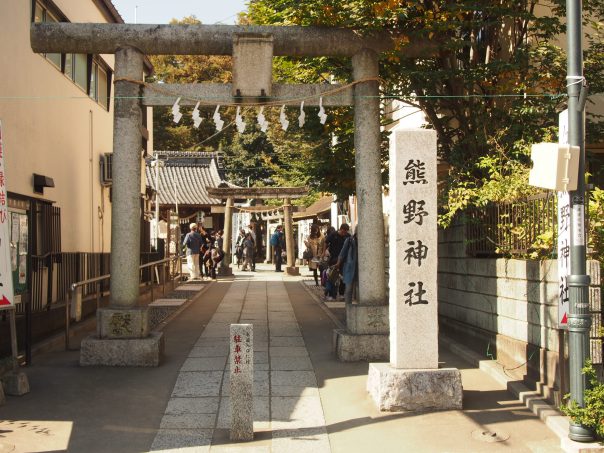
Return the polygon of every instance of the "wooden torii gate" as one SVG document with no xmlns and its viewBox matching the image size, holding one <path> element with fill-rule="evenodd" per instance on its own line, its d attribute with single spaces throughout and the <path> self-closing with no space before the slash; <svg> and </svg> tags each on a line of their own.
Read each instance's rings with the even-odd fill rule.
<svg viewBox="0 0 604 453">
<path fill-rule="evenodd" d="M 283 199 L 284 221 L 287 257 L 286 272 L 290 275 L 299 275 L 299 269 L 295 266 L 293 226 L 293 221 L 291 200 L 302 197 L 308 194 L 308 188 L 304 187 L 278 187 L 256 188 L 224 188 L 206 187 L 208 194 L 213 197 L 226 200 L 224 231 L 223 242 L 223 249 L 225 256 L 222 262 L 224 271 L 227 275 L 231 273 L 230 269 L 232 244 L 232 225 L 233 203 L 235 199 L 247 198 L 258 199 Z"/>
<path fill-rule="evenodd" d="M 364 350 L 364 357 L 378 360 L 388 356 L 388 306 L 385 269 L 380 142 L 379 53 L 396 49 L 395 39 L 386 32 L 365 36 L 353 30 L 323 27 L 271 26 L 109 24 L 81 23 L 32 23 L 30 32 L 32 51 L 42 53 L 115 54 L 113 168 L 110 306 L 97 313 L 98 337 L 83 345 L 80 359 L 87 354 L 87 364 L 157 365 L 157 357 L 146 363 L 152 349 L 159 355 L 162 340 L 149 334 L 147 313 L 137 307 L 139 294 L 139 204 L 141 169 L 142 107 L 174 104 L 180 96 L 182 105 L 193 105 L 200 100 L 213 105 L 229 105 L 251 103 L 258 105 L 298 105 L 303 98 L 306 106 L 354 106 L 355 173 L 359 218 L 357 229 L 359 241 L 358 252 L 364 263 L 359 272 L 359 303 L 347 307 L 347 330 L 335 332 L 354 350 Z M 233 84 L 148 84 L 143 81 L 143 61 L 145 54 L 210 55 L 233 55 Z M 280 55 L 298 57 L 334 56 L 351 58 L 353 82 L 347 86 L 328 84 L 302 85 L 272 84 L 272 57 Z M 434 46 L 427 41 L 408 41 L 399 52 L 404 58 L 423 55 Z M 115 344 L 122 339 L 139 340 L 140 347 L 127 349 Z"/>
</svg>

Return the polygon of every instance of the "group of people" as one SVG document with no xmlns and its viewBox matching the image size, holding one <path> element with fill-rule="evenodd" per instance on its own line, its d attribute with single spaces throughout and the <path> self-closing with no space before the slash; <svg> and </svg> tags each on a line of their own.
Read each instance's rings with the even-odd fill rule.
<svg viewBox="0 0 604 453">
<path fill-rule="evenodd" d="M 183 245 L 186 249 L 187 266 L 191 279 L 200 279 L 203 273 L 207 278 L 216 279 L 216 268 L 224 257 L 223 246 L 222 230 L 212 233 L 208 232 L 196 223 L 189 224 L 190 231 L 185 236 L 183 240 Z"/>
<path fill-rule="evenodd" d="M 249 230 L 240 229 L 238 239 L 237 237 L 235 253 L 237 260 L 237 266 L 242 270 L 255 272 L 255 258 L 256 236 L 251 224 Z"/>
<path fill-rule="evenodd" d="M 344 222 L 337 231 L 334 227 L 330 227 L 322 234 L 319 224 L 312 224 L 308 238 L 305 242 L 306 248 L 305 257 L 318 287 L 320 279 L 325 288 L 325 300 L 334 301 L 338 295 L 348 303 L 352 301 L 354 283 L 358 274 L 357 239 L 356 233 L 350 236 L 350 226 Z M 190 232 L 183 238 L 183 245 L 186 249 L 187 264 L 191 279 L 201 279 L 202 273 L 209 278 L 216 279 L 216 268 L 224 257 L 222 231 L 210 233 L 195 223 L 190 223 Z M 243 271 L 255 271 L 255 253 L 256 239 L 253 228 L 247 230 L 241 229 L 236 242 L 236 251 L 237 263 Z M 285 239 L 282 225 L 278 225 L 270 238 L 270 243 L 274 253 L 275 272 L 282 272 L 283 257 L 285 253 Z"/>
<path fill-rule="evenodd" d="M 246 271 L 255 271 L 255 257 L 256 239 L 254 231 L 251 227 L 248 231 L 241 229 L 236 244 L 236 253 L 238 268 L 241 266 L 241 270 Z M 276 272 L 283 272 L 282 268 L 283 258 L 285 251 L 285 239 L 282 225 L 278 225 L 273 233 L 270 237 L 270 245 L 273 249 L 275 269 Z"/>
<path fill-rule="evenodd" d="M 313 274 L 317 287 L 321 276 L 321 282 L 325 287 L 325 300 L 330 301 L 336 300 L 337 294 L 349 304 L 352 300 L 354 283 L 357 279 L 358 270 L 357 241 L 357 234 L 349 235 L 350 226 L 344 222 L 337 231 L 332 227 L 328 227 L 325 234 L 321 233 L 320 225 L 312 224 L 309 236 L 305 243 L 307 249 L 308 265 Z"/>
</svg>

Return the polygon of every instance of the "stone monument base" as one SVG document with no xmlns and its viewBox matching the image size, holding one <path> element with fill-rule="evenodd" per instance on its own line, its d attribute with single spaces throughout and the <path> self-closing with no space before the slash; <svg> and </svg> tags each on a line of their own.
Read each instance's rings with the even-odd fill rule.
<svg viewBox="0 0 604 453">
<path fill-rule="evenodd" d="M 293 267 L 286 267 L 285 271 L 286 271 L 287 274 L 292 276 L 296 276 L 300 275 L 299 270 L 299 268 L 295 266 L 291 266 Z"/>
<path fill-rule="evenodd" d="M 19 371 L 15 371 L 7 374 L 1 378 L 2 384 L 0 387 L 3 387 L 5 395 L 21 396 L 30 392 L 30 388 L 27 376 L 24 372 Z"/>
<path fill-rule="evenodd" d="M 97 310 L 97 338 L 124 339 L 131 339 L 146 338 L 149 333 L 149 316 L 147 307 L 122 308 L 116 307 L 105 307 Z"/>
<path fill-rule="evenodd" d="M 89 336 L 84 339 L 81 344 L 80 357 L 80 366 L 121 366 L 144 367 L 158 367 L 164 351 L 164 337 L 162 332 L 151 332 L 146 338 L 114 339 L 99 338 L 94 335 Z"/>
<path fill-rule="evenodd" d="M 338 360 L 345 362 L 385 360 L 389 360 L 389 338 L 388 334 L 355 334 L 343 329 L 335 329 L 333 332 L 333 349 L 337 356 Z"/>
<path fill-rule="evenodd" d="M 462 390 L 461 375 L 458 369 L 453 368 L 433 369 L 395 369 L 388 363 L 370 363 L 367 384 L 367 389 L 380 411 L 425 411 L 458 410 L 462 409 Z"/>
</svg>

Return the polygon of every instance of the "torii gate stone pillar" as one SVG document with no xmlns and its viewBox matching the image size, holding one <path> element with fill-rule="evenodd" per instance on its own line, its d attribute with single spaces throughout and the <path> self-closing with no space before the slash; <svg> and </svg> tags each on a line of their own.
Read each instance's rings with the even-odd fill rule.
<svg viewBox="0 0 604 453">
<path fill-rule="evenodd" d="M 81 344 L 80 365 L 143 366 L 158 366 L 163 349 L 163 332 L 150 332 L 147 307 L 138 307 L 140 271 L 140 199 L 142 124 L 141 102 L 138 98 L 140 87 L 125 81 L 117 81 L 115 85 L 112 218 L 111 254 L 110 307 L 97 310 L 97 334 L 84 339 Z M 115 51 L 115 78 L 142 80 L 144 54 L 133 48 L 125 47 Z"/>
<path fill-rule="evenodd" d="M 385 272 L 385 249 L 380 152 L 379 86 L 376 80 L 362 82 L 355 86 L 354 96 L 355 156 L 355 174 L 359 216 L 357 225 L 358 255 L 363 261 L 359 268 L 359 287 L 358 304 L 346 304 L 346 330 L 335 330 L 333 339 L 335 352 L 341 361 L 376 360 L 387 360 L 389 351 L 388 334 L 389 330 Z M 379 74 L 377 53 L 369 49 L 363 49 L 352 57 L 354 81 L 370 78 L 376 78 Z"/>
</svg>

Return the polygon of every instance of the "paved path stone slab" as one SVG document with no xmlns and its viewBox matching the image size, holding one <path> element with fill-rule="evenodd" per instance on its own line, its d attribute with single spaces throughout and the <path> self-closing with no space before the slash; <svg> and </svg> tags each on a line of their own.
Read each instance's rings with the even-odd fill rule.
<svg viewBox="0 0 604 453">
<path fill-rule="evenodd" d="M 213 414 L 217 413 L 219 406 L 220 398 L 216 397 L 209 397 L 189 398 L 186 397 L 182 398 L 171 398 L 168 403 L 166 410 L 166 414 L 178 415 L 179 414 Z"/>
<path fill-rule="evenodd" d="M 181 371 L 223 371 L 226 361 L 226 357 L 205 357 L 201 358 L 197 357 L 191 357 L 186 359 L 182 366 Z"/>
<path fill-rule="evenodd" d="M 271 360 L 271 370 L 281 370 L 285 371 L 298 370 L 305 370 L 314 372 L 310 358 L 306 357 L 273 357 Z"/>
<path fill-rule="evenodd" d="M 175 288 L 176 291 L 199 291 L 203 289 L 205 285 L 199 284 L 184 284 L 186 285 L 181 285 Z"/>
<path fill-rule="evenodd" d="M 271 346 L 269 350 L 270 355 L 272 358 L 279 357 L 309 357 L 306 348 L 298 346 L 287 347 Z"/>
<path fill-rule="evenodd" d="M 222 372 L 218 371 L 211 371 L 189 372 L 184 371 L 179 374 L 172 395 L 174 397 L 194 397 L 217 396 L 219 395 L 221 380 L 222 382 Z"/>
<path fill-rule="evenodd" d="M 200 335 L 182 365 L 151 451 L 206 452 L 212 451 L 219 452 L 298 452 L 321 453 L 330 451 L 317 381 L 287 292 L 282 282 L 247 281 L 233 283 L 209 323 L 200 327 Z M 251 324 L 253 328 L 253 349 L 252 422 L 254 432 L 260 435 L 260 442 L 254 437 L 252 444 L 234 443 L 228 440 L 231 432 L 230 363 L 236 356 L 231 354 L 230 324 Z M 181 294 L 195 286 L 185 284 Z M 211 445 L 213 437 L 218 445 Z M 271 431 L 261 436 L 260 431 Z"/>
<path fill-rule="evenodd" d="M 271 335 L 270 342 L 270 347 L 290 347 L 288 346 L 306 347 L 303 339 L 301 336 L 297 337 L 272 337 Z"/>
<path fill-rule="evenodd" d="M 212 438 L 213 430 L 209 429 L 160 429 L 157 434 L 150 451 L 160 451 L 173 450 L 184 451 L 194 453 L 202 453 L 209 452 Z"/>
<path fill-rule="evenodd" d="M 168 429 L 172 428 L 177 429 L 213 429 L 216 422 L 216 416 L 213 412 L 212 414 L 165 414 L 161 421 L 160 428 Z"/>
<path fill-rule="evenodd" d="M 180 306 L 185 303 L 188 299 L 171 299 L 164 298 L 160 299 L 157 299 L 153 302 L 148 305 L 150 307 L 176 307 Z"/>
</svg>

